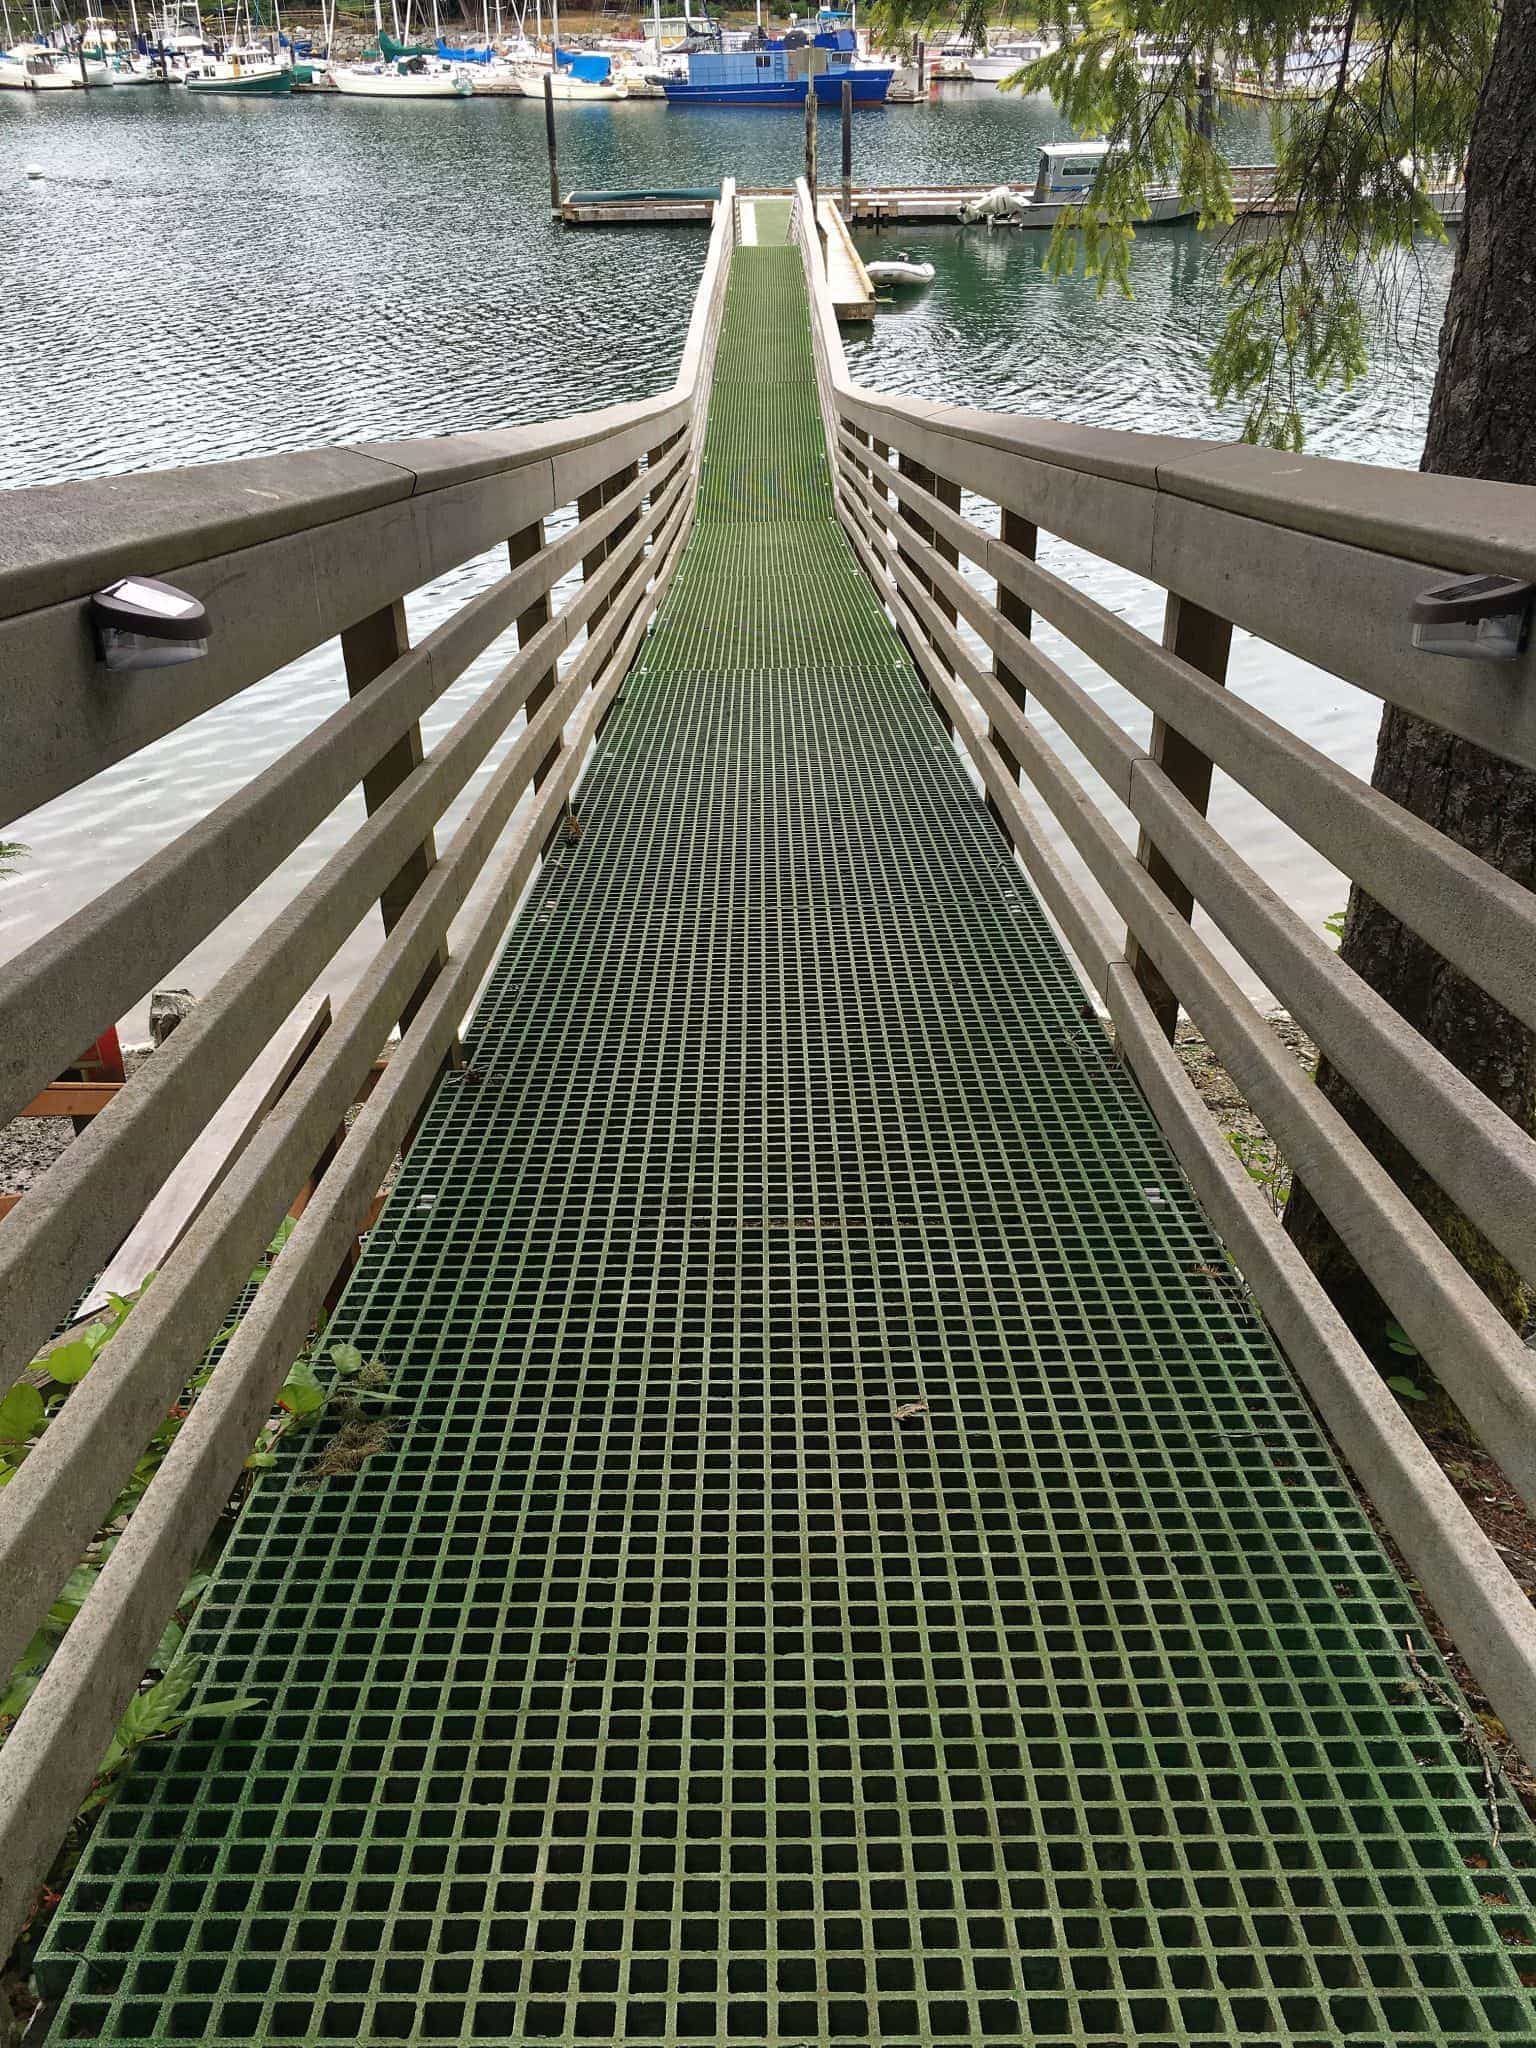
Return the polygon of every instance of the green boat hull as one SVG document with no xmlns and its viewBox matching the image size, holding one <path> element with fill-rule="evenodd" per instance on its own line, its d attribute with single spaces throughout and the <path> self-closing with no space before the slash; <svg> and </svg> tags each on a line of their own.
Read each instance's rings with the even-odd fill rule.
<svg viewBox="0 0 1536 2048">
<path fill-rule="evenodd" d="M 286 70 L 273 74 L 262 74 L 250 77 L 219 79 L 188 79 L 187 91 L 202 93 L 235 94 L 245 96 L 276 96 L 290 93 L 294 82 L 292 72 Z"/>
</svg>

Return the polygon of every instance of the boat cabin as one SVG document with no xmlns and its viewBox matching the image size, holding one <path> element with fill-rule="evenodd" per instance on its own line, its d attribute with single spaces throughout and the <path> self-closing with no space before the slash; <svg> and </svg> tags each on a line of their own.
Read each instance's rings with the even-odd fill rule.
<svg viewBox="0 0 1536 2048">
<path fill-rule="evenodd" d="M 1110 151 L 1110 145 L 1103 141 L 1065 141 L 1042 144 L 1036 182 L 1031 198 L 1033 203 L 1048 201 L 1071 202 L 1087 196 Z"/>
</svg>

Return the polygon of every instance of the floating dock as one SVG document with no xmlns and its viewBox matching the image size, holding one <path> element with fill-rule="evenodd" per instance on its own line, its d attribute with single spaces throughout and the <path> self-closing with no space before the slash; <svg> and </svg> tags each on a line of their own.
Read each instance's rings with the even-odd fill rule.
<svg viewBox="0 0 1536 2048">
<path fill-rule="evenodd" d="M 853 187 L 846 224 L 877 226 L 913 222 L 938 224 L 962 222 L 965 207 L 1003 186 L 1023 199 L 1031 198 L 1035 184 L 995 180 L 987 184 Z M 700 193 L 584 192 L 570 192 L 560 206 L 559 217 L 569 225 L 649 224 L 681 221 L 708 222 L 710 211 L 709 198 Z M 1292 212 L 1295 203 L 1278 192 L 1275 165 L 1247 165 L 1232 167 L 1234 211 L 1238 217 L 1265 217 Z M 1462 219 L 1464 192 L 1459 186 L 1432 191 L 1431 200 L 1441 218 L 1451 224 Z M 775 198 L 788 201 L 789 191 L 763 191 L 741 193 L 742 200 Z"/>
</svg>

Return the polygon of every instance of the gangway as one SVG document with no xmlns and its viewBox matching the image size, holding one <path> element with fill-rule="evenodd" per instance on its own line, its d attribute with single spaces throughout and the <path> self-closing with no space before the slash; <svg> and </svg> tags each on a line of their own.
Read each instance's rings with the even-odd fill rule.
<svg viewBox="0 0 1536 2048">
<path fill-rule="evenodd" d="M 1368 512 L 1359 471 L 1234 450 L 1008 421 L 866 393 L 846 379 L 806 198 L 755 203 L 755 242 L 738 247 L 726 188 L 678 387 L 657 400 L 549 428 L 328 455 L 273 513 L 250 502 L 262 464 L 157 491 L 27 494 L 31 557 L 0 566 L 10 634 L 67 702 L 87 702 L 81 596 L 123 563 L 237 597 L 198 691 L 229 690 L 339 629 L 355 694 L 305 753 L 72 935 L 14 966 L 0 1002 L 34 1003 L 26 1045 L 0 1031 L 12 1089 L 32 1084 L 88 1008 L 114 1004 L 185 931 L 191 874 L 218 898 L 249 885 L 260 803 L 311 806 L 401 742 L 435 686 L 516 620 L 520 648 L 444 742 L 372 781 L 368 824 L 261 947 L 241 1000 L 279 1012 L 309 971 L 294 919 L 338 920 L 400 870 L 379 960 L 190 1234 L 0 1500 L 23 1634 L 167 1389 L 178 1387 L 386 1030 L 404 1035 L 0 1757 L 6 1910 L 18 1921 L 331 1276 L 402 1139 L 405 1160 L 326 1333 L 388 1369 L 390 1426 L 348 1466 L 295 1436 L 238 1516 L 192 1630 L 203 1696 L 261 1703 L 147 1749 L 94 1830 L 37 1959 L 50 2043 L 346 2043 L 1071 2044 L 1534 2044 L 1531 1828 L 1430 1690 L 1444 1669 L 1318 1418 L 1362 1475 L 1514 1735 L 1536 1734 L 1530 1608 L 1288 1246 L 1179 1077 L 1159 1021 L 1182 994 L 1288 1141 L 1410 1327 L 1515 1475 L 1530 1407 L 1495 1319 L 1244 1019 L 1170 888 L 1064 786 L 1022 708 L 1039 691 L 1206 901 L 1224 904 L 1199 803 L 1077 705 L 1029 631 L 1036 608 L 1165 691 L 1160 715 L 1263 776 L 1279 744 L 1211 672 L 1217 564 L 1233 616 L 1293 639 L 1331 629 L 1339 663 L 1372 678 L 1371 608 L 1429 564 L 1487 566 L 1534 545 L 1523 497 L 1427 478 Z M 1517 1232 L 1536 1186 L 1528 1142 L 1477 1117 L 1436 1054 L 1378 1016 L 1255 889 L 1251 923 L 1318 1037 L 1419 1064 L 1413 1130 L 1438 1164 L 1454 1132 Z M 132 1084 L 0 1228 L 8 1335 L 24 1359 L 113 1230 L 115 1130 L 172 1156 Z M 1442 883 L 1435 933 L 1513 989 L 1532 933 L 1500 880 L 1395 822 L 1290 749 L 1294 819 L 1327 794 L 1376 888 L 1387 848 Z M 1037 525 L 1165 575 L 1184 634 L 1142 644 L 1035 561 Z M 33 801 L 193 711 L 192 694 L 127 700 L 82 737 L 41 723 L 6 772 Z M 210 998 L 150 1064 L 152 1086 L 191 1115 L 257 1026 Z M 481 549 L 511 531 L 511 566 L 418 651 L 386 597 Z M 1129 960 L 1100 940 L 1104 917 L 1028 831 L 1019 763 L 1067 815 L 1137 938 Z M 1279 611 L 1237 541 L 1263 523 L 1274 577 L 1298 559 L 1356 576 L 1356 618 Z M 521 736 L 441 853 L 429 825 L 493 735 L 490 702 Z M 329 565 L 308 619 L 244 624 L 294 561 Z M 1490 699 L 1447 663 L 1439 714 L 1491 737 Z M 447 922 L 495 848 L 493 901 L 463 941 Z M 99 944 L 131 910 L 150 940 L 126 962 Z M 962 513 L 956 474 L 1003 509 L 992 532 Z M 1530 751 L 1536 724 L 1504 698 L 1500 739 Z"/>
</svg>

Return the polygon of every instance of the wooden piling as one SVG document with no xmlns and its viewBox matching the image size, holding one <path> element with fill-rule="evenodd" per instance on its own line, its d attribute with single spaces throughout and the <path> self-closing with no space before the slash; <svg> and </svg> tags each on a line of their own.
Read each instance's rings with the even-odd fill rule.
<svg viewBox="0 0 1536 2048">
<path fill-rule="evenodd" d="M 852 88 L 850 79 L 844 78 L 841 88 L 841 195 L 844 220 L 852 223 Z"/>
<path fill-rule="evenodd" d="M 816 142 L 816 125 L 817 103 L 813 77 L 806 75 L 805 117 L 805 173 L 812 206 L 812 217 L 815 221 L 818 196 L 816 168 L 817 155 Z"/>
<path fill-rule="evenodd" d="M 546 73 L 543 81 L 546 133 L 550 180 L 551 208 L 557 215 L 561 207 L 561 196 L 558 167 L 555 118 L 551 74 Z"/>
</svg>

